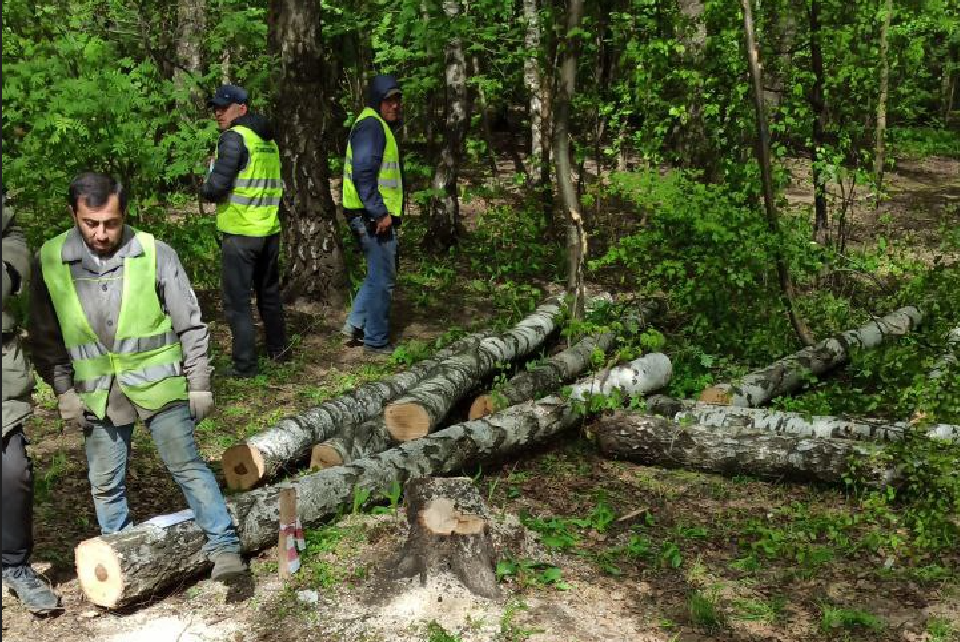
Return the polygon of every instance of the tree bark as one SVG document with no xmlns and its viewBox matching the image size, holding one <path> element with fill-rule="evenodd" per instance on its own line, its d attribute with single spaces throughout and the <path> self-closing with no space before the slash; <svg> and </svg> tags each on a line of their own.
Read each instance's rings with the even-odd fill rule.
<svg viewBox="0 0 960 642">
<path fill-rule="evenodd" d="M 555 102 L 554 127 L 554 161 L 562 208 L 567 217 L 567 235 L 568 269 L 567 287 L 572 320 L 583 319 L 584 309 L 584 277 L 583 270 L 587 255 L 587 242 L 581 208 L 573 186 L 570 163 L 569 136 L 570 107 L 575 93 L 579 36 L 575 33 L 579 28 L 583 12 L 583 0 L 568 0 L 567 18 L 564 41 L 563 57 Z"/>
<path fill-rule="evenodd" d="M 493 373 L 499 363 L 507 363 L 536 350 L 555 329 L 561 310 L 560 302 L 547 302 L 505 334 L 485 339 L 473 350 L 448 360 L 429 377 L 420 382 L 401 398 L 389 404 L 384 412 L 387 429 L 396 441 L 405 441 L 422 437 L 435 429 L 454 405 L 485 377 Z"/>
<path fill-rule="evenodd" d="M 880 195 L 884 170 L 885 152 L 886 109 L 888 96 L 889 76 L 889 62 L 888 58 L 889 46 L 889 31 L 893 7 L 893 0 L 885 0 L 884 17 L 880 35 L 880 49 L 879 53 L 881 69 L 879 93 L 877 107 L 877 116 L 875 138 L 874 172 L 876 182 L 877 206 L 880 202 Z"/>
<path fill-rule="evenodd" d="M 885 485 L 897 480 L 898 472 L 882 464 L 883 447 L 873 443 L 839 439 L 806 438 L 771 434 L 763 431 L 737 430 L 722 430 L 715 426 L 682 425 L 664 418 L 625 412 L 618 412 L 600 420 L 592 427 L 602 453 L 608 456 L 663 467 L 675 467 L 728 475 L 743 474 L 761 478 L 842 483 L 853 476 L 877 485 Z"/>
<path fill-rule="evenodd" d="M 322 469 L 345 464 L 386 450 L 392 447 L 397 443 L 387 430 L 383 417 L 377 417 L 352 428 L 340 431 L 337 435 L 313 447 L 311 454 L 310 469 Z"/>
<path fill-rule="evenodd" d="M 280 60 L 279 79 L 275 101 L 275 112 L 283 115 L 276 123 L 284 184 L 283 206 L 288 262 L 283 294 L 289 299 L 300 296 L 338 306 L 344 302 L 347 286 L 343 251 L 337 230 L 336 211 L 330 192 L 326 149 L 324 143 L 327 130 L 331 126 L 329 100 L 323 75 L 325 67 L 321 37 L 321 4 L 304 0 L 271 0 L 268 22 L 268 49 Z"/>
<path fill-rule="evenodd" d="M 478 55 L 473 55 L 471 59 L 472 68 L 472 72 L 475 78 L 481 81 L 477 85 L 477 100 L 479 104 L 479 110 L 481 121 L 481 126 L 487 149 L 487 156 L 490 167 L 491 175 L 491 179 L 496 183 L 498 176 L 497 156 L 492 128 L 490 121 L 490 109 L 482 82 L 481 75 L 481 68 Z M 522 160 L 518 171 L 522 173 Z"/>
<path fill-rule="evenodd" d="M 815 211 L 814 230 L 814 239 L 818 244 L 826 246 L 831 244 L 831 233 L 826 198 L 826 182 L 822 165 L 821 152 L 825 149 L 826 143 L 825 134 L 827 122 L 827 109 L 824 89 L 825 85 L 819 16 L 819 0 L 811 0 L 809 15 L 809 22 L 811 57 L 811 65 L 814 79 L 810 97 L 811 107 L 814 115 L 811 145 L 811 171 L 814 190 L 814 207 Z"/>
<path fill-rule="evenodd" d="M 174 70 L 174 82 L 180 96 L 185 99 L 189 96 L 196 100 L 200 98 L 200 91 L 199 78 L 203 75 L 202 60 L 202 39 L 206 30 L 206 0 L 178 0 L 177 6 L 178 10 L 177 37 L 176 47 L 178 63 L 178 68 Z M 180 102 L 181 109 L 186 107 L 186 102 Z"/>
<path fill-rule="evenodd" d="M 590 377 L 585 382 L 574 385 L 570 391 L 570 398 L 584 402 L 592 395 L 609 395 L 615 392 L 628 395 L 646 394 L 663 387 L 668 383 L 672 375 L 672 365 L 668 357 L 661 353 L 650 353 L 631 362 L 626 365 L 608 369 Z"/>
<path fill-rule="evenodd" d="M 500 592 L 495 575 L 496 555 L 489 527 L 489 512 L 471 478 L 438 478 L 422 477 L 408 480 L 404 489 L 404 501 L 410 530 L 409 536 L 397 558 L 388 564 L 390 576 L 401 578 L 419 575 L 421 586 L 426 586 L 428 575 L 449 569 L 474 594 L 491 599 L 499 598 Z"/>
<path fill-rule="evenodd" d="M 229 488 L 247 490 L 284 469 L 295 469 L 314 444 L 324 441 L 347 427 L 360 424 L 382 413 L 384 404 L 400 395 L 426 377 L 446 359 L 477 346 L 484 335 L 476 334 L 467 337 L 436 353 L 432 358 L 421 361 L 407 371 L 399 373 L 387 379 L 366 384 L 345 395 L 325 402 L 296 416 L 283 419 L 270 429 L 226 450 L 222 457 L 222 468 Z"/>
<path fill-rule="evenodd" d="M 760 66 L 759 53 L 755 39 L 751 6 L 751 0 L 741 0 L 744 13 L 744 27 L 747 46 L 747 57 L 753 83 L 758 135 L 756 148 L 758 162 L 760 166 L 766 215 L 769 232 L 777 239 L 776 252 L 776 260 L 783 304 L 800 341 L 808 347 L 814 343 L 813 335 L 796 312 L 794 302 L 795 297 L 793 283 L 782 249 L 783 241 L 774 197 L 769 137 L 763 100 L 763 86 Z"/>
<path fill-rule="evenodd" d="M 862 418 L 852 420 L 827 416 L 811 416 L 802 414 L 761 409 L 707 404 L 661 396 L 656 396 L 647 400 L 647 409 L 650 413 L 662 415 L 682 425 L 695 424 L 703 426 L 712 426 L 727 430 L 748 429 L 774 434 L 799 437 L 838 438 L 861 440 L 899 441 L 912 434 L 934 439 L 960 441 L 960 426 L 941 424 L 930 426 L 914 426 L 906 422 L 891 422 L 886 420 Z"/>
<path fill-rule="evenodd" d="M 531 142 L 530 152 L 531 158 L 529 165 L 532 171 L 537 171 L 543 165 L 548 163 L 549 149 L 543 127 L 543 111 L 544 107 L 542 74 L 540 62 L 541 48 L 541 27 L 538 0 L 523 0 L 523 17 L 525 24 L 525 40 L 526 56 L 524 60 L 524 82 L 529 95 L 530 138 Z"/>
<path fill-rule="evenodd" d="M 612 332 L 608 332 L 586 337 L 573 346 L 514 376 L 501 388 L 478 396 L 471 405 L 468 415 L 470 419 L 480 418 L 521 402 L 537 398 L 550 392 L 562 384 L 574 379 L 590 367 L 594 355 L 599 351 L 605 354 L 613 347 L 617 334 Z M 628 332 L 633 333 L 644 327 L 648 319 L 659 314 L 662 308 L 657 300 L 644 302 L 639 310 L 626 314 L 632 322 Z"/>
<path fill-rule="evenodd" d="M 457 186 L 462 143 L 467 123 L 467 102 L 466 69 L 461 38 L 459 34 L 459 26 L 455 24 L 461 13 L 460 0 L 443 0 L 443 9 L 454 35 L 448 41 L 445 49 L 446 67 L 446 114 L 443 146 L 432 184 L 434 192 L 428 207 L 430 232 L 426 237 L 436 250 L 446 248 L 458 242 L 461 230 Z"/>
<path fill-rule="evenodd" d="M 524 403 L 485 419 L 459 424 L 369 458 L 297 478 L 289 483 L 266 487 L 234 496 L 228 500 L 228 508 L 236 525 L 243 549 L 251 553 L 276 542 L 279 522 L 279 492 L 285 488 L 296 488 L 299 517 L 304 525 L 310 526 L 350 505 L 357 487 L 381 494 L 411 478 L 451 473 L 475 462 L 498 458 L 548 439 L 560 432 L 578 425 L 581 419 L 563 399 L 552 397 L 535 402 Z M 204 535 L 193 519 L 166 529 L 143 523 L 119 533 L 90 539 L 77 546 L 75 557 L 82 590 L 93 603 L 108 608 L 114 608 L 149 599 L 165 587 L 193 576 L 210 566 L 202 550 Z"/>
<path fill-rule="evenodd" d="M 866 349 L 878 346 L 885 340 L 907 334 L 921 322 L 922 314 L 915 307 L 904 307 L 878 320 L 871 321 L 855 330 L 850 330 L 786 357 L 763 369 L 748 374 L 736 385 L 722 384 L 708 388 L 701 393 L 700 400 L 709 403 L 747 407 L 764 405 L 772 399 L 797 389 L 812 376 L 818 376 L 849 360 L 851 349 Z"/>
</svg>

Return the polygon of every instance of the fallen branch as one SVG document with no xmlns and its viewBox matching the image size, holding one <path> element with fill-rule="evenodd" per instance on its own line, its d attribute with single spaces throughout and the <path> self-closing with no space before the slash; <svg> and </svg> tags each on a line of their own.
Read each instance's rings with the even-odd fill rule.
<svg viewBox="0 0 960 642">
<path fill-rule="evenodd" d="M 852 349 L 862 349 L 871 348 L 892 337 L 898 337 L 908 333 L 922 321 L 922 314 L 915 307 L 904 307 L 881 319 L 872 321 L 855 330 L 850 330 L 786 357 L 763 369 L 746 375 L 737 385 L 721 384 L 708 388 L 701 393 L 700 400 L 709 403 L 746 407 L 762 406 L 773 399 L 799 388 L 811 375 L 820 375 L 848 360 Z"/>
</svg>

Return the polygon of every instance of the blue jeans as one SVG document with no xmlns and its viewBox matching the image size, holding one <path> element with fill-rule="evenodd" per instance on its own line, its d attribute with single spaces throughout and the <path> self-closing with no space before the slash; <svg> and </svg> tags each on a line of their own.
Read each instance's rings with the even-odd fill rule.
<svg viewBox="0 0 960 642">
<path fill-rule="evenodd" d="M 355 328 L 363 329 L 365 346 L 380 347 L 389 343 L 389 320 L 393 289 L 396 281 L 397 238 L 393 227 L 385 234 L 374 236 L 368 235 L 365 216 L 356 216 L 350 222 L 351 229 L 358 238 L 367 263 L 367 274 L 354 300 L 347 322 Z"/>
<path fill-rule="evenodd" d="M 146 422 L 162 460 L 183 492 L 189 506 L 193 510 L 197 524 L 208 537 L 204 549 L 210 556 L 224 552 L 240 552 L 240 544 L 236 531 L 215 477 L 201 457 L 194 436 L 195 423 L 187 403 L 179 403 L 159 412 Z M 103 534 L 118 532 L 132 524 L 126 496 L 126 475 L 134 424 L 115 426 L 108 418 L 101 421 L 94 419 L 85 430 L 85 448 L 92 494 L 99 524 Z"/>
</svg>

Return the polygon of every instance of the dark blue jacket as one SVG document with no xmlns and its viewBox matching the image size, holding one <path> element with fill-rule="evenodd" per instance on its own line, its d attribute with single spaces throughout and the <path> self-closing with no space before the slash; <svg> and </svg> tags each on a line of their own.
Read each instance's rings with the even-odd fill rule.
<svg viewBox="0 0 960 642">
<path fill-rule="evenodd" d="M 353 181 L 364 207 L 364 211 L 370 219 L 375 220 L 385 216 L 388 212 L 378 189 L 378 177 L 386 142 L 386 138 L 379 120 L 372 118 L 366 118 L 355 125 L 349 139 L 352 152 L 352 163 Z M 388 91 L 400 87 L 393 75 L 378 75 L 373 78 L 369 87 L 367 105 L 379 113 L 380 104 Z"/>
</svg>

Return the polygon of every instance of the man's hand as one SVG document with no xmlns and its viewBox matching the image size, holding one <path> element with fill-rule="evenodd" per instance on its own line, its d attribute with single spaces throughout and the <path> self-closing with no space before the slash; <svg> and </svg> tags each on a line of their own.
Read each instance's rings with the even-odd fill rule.
<svg viewBox="0 0 960 642">
<path fill-rule="evenodd" d="M 208 391 L 191 391 L 189 394 L 189 404 L 192 415 L 196 422 L 200 422 L 210 414 L 214 407 L 214 400 L 213 393 Z"/>
<path fill-rule="evenodd" d="M 390 214 L 387 214 L 377 220 L 376 224 L 375 233 L 378 236 L 385 233 L 389 230 L 392 225 L 392 218 Z"/>
<path fill-rule="evenodd" d="M 72 431 L 78 431 L 83 429 L 87 423 L 84 417 L 84 407 L 83 402 L 74 389 L 71 389 L 58 396 L 58 407 L 59 413 L 65 425 L 65 429 Z"/>
</svg>

